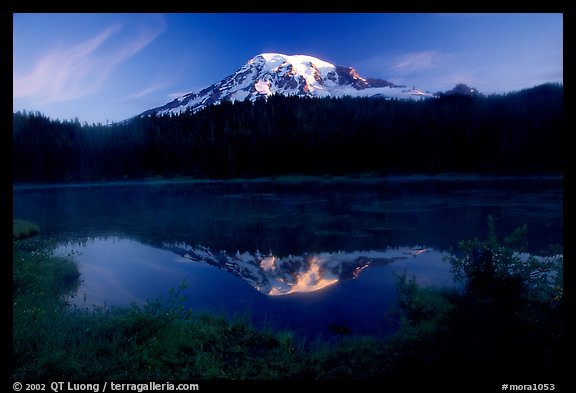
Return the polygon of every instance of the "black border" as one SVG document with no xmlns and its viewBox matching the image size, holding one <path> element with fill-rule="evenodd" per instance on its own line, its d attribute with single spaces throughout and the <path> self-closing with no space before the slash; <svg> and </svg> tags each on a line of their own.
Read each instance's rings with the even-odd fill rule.
<svg viewBox="0 0 576 393">
<path fill-rule="evenodd" d="M 280 8 L 286 12 L 320 12 L 333 13 L 384 12 L 429 13 L 447 12 L 524 13 L 562 13 L 564 26 L 564 47 L 569 49 L 564 54 L 564 70 L 576 70 L 574 62 L 576 7 L 576 2 L 569 0 L 526 1 L 518 0 L 480 0 L 455 2 L 446 0 L 428 1 L 423 0 L 382 2 L 376 5 L 372 2 L 358 2 L 348 3 L 311 1 L 307 2 L 259 2 L 255 0 L 245 0 L 225 5 L 212 1 L 178 3 L 174 2 L 101 0 L 83 0 L 72 2 L 37 0 L 12 1 L 3 3 L 1 27 L 6 40 L 1 47 L 7 52 L 12 53 L 12 34 L 11 30 L 13 13 L 96 12 L 108 13 L 115 12 L 135 12 L 139 13 L 158 12 L 168 13 L 205 12 L 217 13 L 278 12 Z M 501 391 L 500 381 L 491 381 L 489 376 L 483 376 L 475 381 L 459 381 L 456 374 L 453 381 L 421 381 L 416 374 L 411 381 L 267 381 L 255 383 L 244 381 L 188 381 L 200 384 L 201 391 L 217 391 L 237 389 L 249 389 L 253 391 L 268 391 L 280 387 L 284 389 L 353 389 L 370 387 L 391 391 L 428 391 L 437 388 L 444 392 L 453 391 Z M 570 158 L 573 151 L 571 135 L 565 131 L 564 146 L 564 236 L 565 284 L 564 288 L 567 344 L 574 343 L 574 318 L 576 311 L 573 282 L 575 251 L 574 217 L 576 213 L 572 205 L 576 197 L 572 172 L 575 166 Z M 573 74 L 566 72 L 564 76 L 565 108 L 564 114 L 565 130 L 574 130 L 573 117 L 575 111 Z M 11 285 L 8 280 L 11 275 L 10 247 L 1 247 L 7 255 L 3 259 L 2 268 L 6 270 L 3 275 L 5 283 L 1 285 L 6 314 L 12 307 Z M 0 142 L 2 166 L 9 174 L 5 179 L 12 178 L 11 141 Z M 570 377 L 568 367 L 571 361 L 566 358 L 566 370 L 561 370 L 566 379 L 558 381 L 529 381 L 530 375 L 525 380 L 507 383 L 556 383 L 556 392 L 566 391 Z M 7 182 L 5 189 L 4 206 L 12 211 L 12 196 L 11 185 Z M 3 380 L 8 382 L 7 391 L 12 391 L 12 368 L 3 368 Z M 2 319 L 11 333 L 11 312 Z M 3 238 L 7 240 L 10 211 L 3 215 L 6 219 L 6 232 Z M 12 348 L 11 334 L 5 336 L 8 343 L 3 348 Z M 4 130 L 3 138 L 7 138 L 10 122 Z M 570 356 L 575 348 L 571 346 L 565 350 Z M 8 53 L 1 58 L 8 59 Z"/>
</svg>

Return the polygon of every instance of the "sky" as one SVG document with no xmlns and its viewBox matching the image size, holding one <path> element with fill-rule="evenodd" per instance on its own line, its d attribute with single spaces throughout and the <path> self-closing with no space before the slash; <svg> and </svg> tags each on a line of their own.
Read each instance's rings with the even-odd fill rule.
<svg viewBox="0 0 576 393">
<path fill-rule="evenodd" d="M 13 13 L 13 111 L 38 111 L 53 119 L 105 124 L 128 119 L 148 109 L 163 105 L 181 95 L 207 87 L 233 73 L 253 57 L 261 53 L 303 54 L 313 56 L 336 65 L 351 66 L 363 77 L 379 78 L 434 93 L 448 90 L 462 82 L 486 94 L 506 93 L 550 82 L 563 84 L 563 13 L 335 13 L 177 13 L 159 14 L 137 13 Z"/>
</svg>

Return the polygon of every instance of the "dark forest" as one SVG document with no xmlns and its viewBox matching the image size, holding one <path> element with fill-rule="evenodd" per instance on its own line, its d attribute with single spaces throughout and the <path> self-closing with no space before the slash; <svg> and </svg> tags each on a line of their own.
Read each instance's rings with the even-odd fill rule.
<svg viewBox="0 0 576 393">
<path fill-rule="evenodd" d="M 224 102 L 194 113 L 190 111 L 178 115 L 137 117 L 109 125 L 81 123 L 79 119 L 69 120 L 51 119 L 38 112 L 13 113 L 13 182 L 73 182 L 136 179 L 158 176 L 224 179 L 296 174 L 309 175 L 342 175 L 365 174 L 381 175 L 414 173 L 433 174 L 449 173 L 526 174 L 561 173 L 563 168 L 563 86 L 555 84 L 546 84 L 508 94 L 468 96 L 453 94 L 430 99 L 409 101 L 379 98 L 307 98 L 275 96 L 256 102 Z"/>
</svg>

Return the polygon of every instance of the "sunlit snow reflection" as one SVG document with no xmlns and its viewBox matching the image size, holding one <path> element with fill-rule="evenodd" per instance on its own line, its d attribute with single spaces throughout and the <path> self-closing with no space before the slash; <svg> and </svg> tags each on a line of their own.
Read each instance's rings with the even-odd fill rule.
<svg viewBox="0 0 576 393">
<path fill-rule="evenodd" d="M 176 253 L 191 261 L 205 263 L 216 266 L 248 281 L 254 288 L 263 293 L 272 296 L 283 295 L 300 292 L 310 292 L 320 290 L 343 280 L 356 278 L 366 268 L 372 266 L 383 266 L 409 257 L 415 257 L 430 250 L 426 248 L 414 248 L 404 247 L 381 251 L 327 252 L 306 254 L 297 256 L 278 257 L 272 254 L 264 256 L 259 252 L 252 254 L 247 252 L 228 255 L 225 251 L 214 252 L 204 247 L 193 247 L 183 243 L 164 244 L 164 248 Z"/>
</svg>

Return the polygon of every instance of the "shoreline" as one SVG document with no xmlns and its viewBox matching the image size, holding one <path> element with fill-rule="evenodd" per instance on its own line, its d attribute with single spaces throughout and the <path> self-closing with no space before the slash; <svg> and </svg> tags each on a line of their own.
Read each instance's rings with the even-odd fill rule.
<svg viewBox="0 0 576 393">
<path fill-rule="evenodd" d="M 284 175 L 263 177 L 245 178 L 217 179 L 186 177 L 176 177 L 170 178 L 154 177 L 135 179 L 61 183 L 13 183 L 12 187 L 13 191 L 18 190 L 48 189 L 65 188 L 131 186 L 154 185 L 203 184 L 282 183 L 286 184 L 295 183 L 376 183 L 399 182 L 436 181 L 458 182 L 463 181 L 500 181 L 523 180 L 556 181 L 563 181 L 565 175 L 561 174 L 504 175 L 473 173 L 447 173 L 443 174 L 417 174 L 387 175 L 365 174 L 343 175 Z"/>
</svg>

